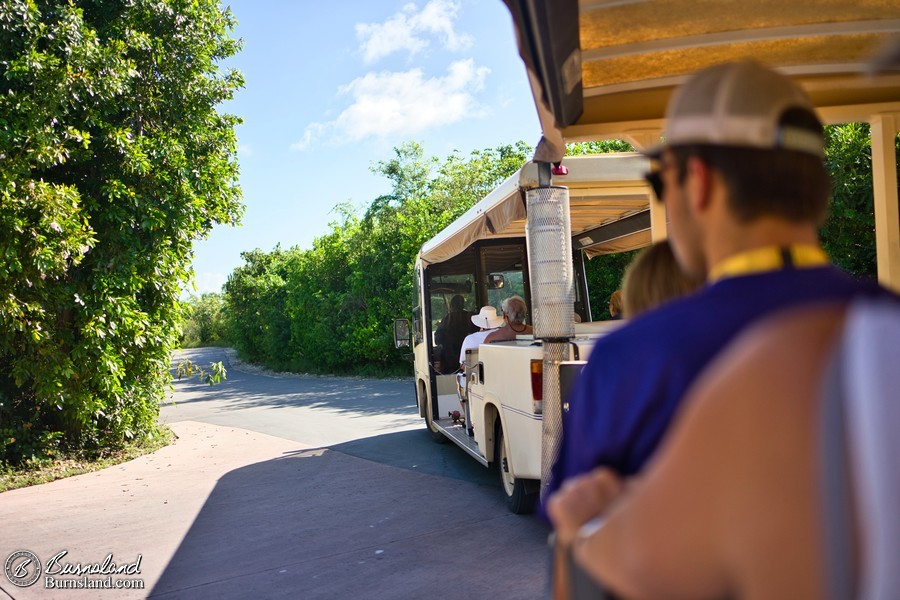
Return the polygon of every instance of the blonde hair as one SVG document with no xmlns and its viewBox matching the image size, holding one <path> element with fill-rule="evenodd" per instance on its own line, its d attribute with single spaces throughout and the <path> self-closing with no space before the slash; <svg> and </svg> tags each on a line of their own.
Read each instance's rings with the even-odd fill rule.
<svg viewBox="0 0 900 600">
<path fill-rule="evenodd" d="M 611 316 L 616 316 L 621 317 L 623 312 L 622 301 L 622 290 L 616 290 L 610 295 L 609 302 L 609 307 Z"/>
<path fill-rule="evenodd" d="M 686 274 L 678 264 L 668 240 L 663 240 L 644 249 L 631 263 L 626 269 L 622 283 L 624 316 L 630 318 L 634 317 L 669 301 L 689 294 L 698 289 L 703 282 Z"/>
</svg>

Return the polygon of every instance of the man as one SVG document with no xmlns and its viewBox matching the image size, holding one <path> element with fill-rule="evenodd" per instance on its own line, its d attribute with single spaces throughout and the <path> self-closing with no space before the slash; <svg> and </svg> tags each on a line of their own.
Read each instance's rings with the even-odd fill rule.
<svg viewBox="0 0 900 600">
<path fill-rule="evenodd" d="M 900 446 L 896 433 L 900 421 L 895 364 L 900 347 L 900 302 L 860 300 L 849 303 L 806 305 L 759 321 L 721 352 L 697 380 L 659 450 L 638 479 L 627 487 L 607 468 L 569 480 L 548 504 L 558 545 L 570 546 L 578 575 L 572 581 L 574 591 L 601 584 L 621 597 L 632 598 L 900 598 L 900 575 L 895 567 L 900 545 L 900 508 L 896 501 L 900 475 L 895 465 Z M 582 526 L 601 511 L 605 519 L 602 527 Z M 561 585 L 556 597 L 566 597 Z"/>
<path fill-rule="evenodd" d="M 805 93 L 789 79 L 750 61 L 707 68 L 690 78 L 674 96 L 667 110 L 666 144 L 648 153 L 658 165 L 647 177 L 660 201 L 667 206 L 670 240 L 678 262 L 686 272 L 706 280 L 706 286 L 692 296 L 675 301 L 643 315 L 598 341 L 568 401 L 570 409 L 564 418 L 564 438 L 545 499 L 566 479 L 603 464 L 625 477 L 638 473 L 657 447 L 688 387 L 708 362 L 746 326 L 779 310 L 813 303 L 889 294 L 873 283 L 856 281 L 830 265 L 818 242 L 817 230 L 826 215 L 830 184 L 823 162 L 824 142 L 822 127 Z"/>
<path fill-rule="evenodd" d="M 502 316 L 505 326 L 493 331 L 485 338 L 484 343 L 513 340 L 519 335 L 530 335 L 534 331 L 530 325 L 525 324 L 525 320 L 527 313 L 527 306 L 524 300 L 519 295 L 514 295 L 504 300 L 501 305 L 502 312 Z"/>
</svg>

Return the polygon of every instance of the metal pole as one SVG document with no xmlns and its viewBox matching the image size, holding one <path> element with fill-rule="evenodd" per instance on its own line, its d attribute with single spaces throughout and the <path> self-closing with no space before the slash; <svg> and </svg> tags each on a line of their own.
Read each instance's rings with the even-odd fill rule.
<svg viewBox="0 0 900 600">
<path fill-rule="evenodd" d="M 552 467 L 556 460 L 562 433 L 562 411 L 559 378 L 559 362 L 568 359 L 569 344 L 574 335 L 574 272 L 572 252 L 568 188 L 550 186 L 550 163 L 538 163 L 540 186 L 526 191 L 527 218 L 526 233 L 530 271 L 534 337 L 543 341 L 543 411 L 541 475 L 542 479 L 541 494 L 546 489 Z"/>
</svg>

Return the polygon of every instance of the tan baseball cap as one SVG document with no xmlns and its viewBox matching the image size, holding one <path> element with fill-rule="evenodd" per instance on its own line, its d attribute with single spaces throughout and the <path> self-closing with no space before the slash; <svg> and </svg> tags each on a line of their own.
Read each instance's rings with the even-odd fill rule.
<svg viewBox="0 0 900 600">
<path fill-rule="evenodd" d="M 644 152 L 650 156 L 658 156 L 666 146 L 679 146 L 695 144 L 766 149 L 789 149 L 824 158 L 824 138 L 820 124 L 818 133 L 807 128 L 782 124 L 784 115 L 793 109 L 799 109 L 810 114 L 818 122 L 812 103 L 800 86 L 786 77 L 753 61 L 749 60 L 718 65 L 699 71 L 690 77 L 674 94 L 667 107 L 664 143 Z"/>
</svg>

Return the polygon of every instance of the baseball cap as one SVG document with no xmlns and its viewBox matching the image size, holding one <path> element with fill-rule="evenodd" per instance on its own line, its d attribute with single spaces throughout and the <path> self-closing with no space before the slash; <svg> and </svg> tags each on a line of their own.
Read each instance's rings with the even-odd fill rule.
<svg viewBox="0 0 900 600">
<path fill-rule="evenodd" d="M 753 61 L 746 60 L 718 65 L 701 70 L 690 77 L 674 94 L 667 108 L 664 135 L 665 142 L 644 152 L 651 157 L 658 156 L 666 146 L 707 145 L 769 149 L 788 149 L 813 155 L 820 158 L 824 157 L 824 137 L 819 126 L 819 132 L 781 122 L 786 113 L 800 110 L 809 114 L 815 123 L 819 122 L 810 99 L 799 86 L 788 78 Z"/>
</svg>

